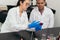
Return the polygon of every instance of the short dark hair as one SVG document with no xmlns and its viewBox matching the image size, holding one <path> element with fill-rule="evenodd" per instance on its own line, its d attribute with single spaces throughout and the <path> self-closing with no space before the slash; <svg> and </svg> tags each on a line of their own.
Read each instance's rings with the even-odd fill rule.
<svg viewBox="0 0 60 40">
<path fill-rule="evenodd" d="M 45 1 L 47 0 L 43 0 Z"/>
<path fill-rule="evenodd" d="M 47 0 L 43 0 L 45 1 Z"/>
<path fill-rule="evenodd" d="M 20 4 L 21 1 L 22 3 L 26 0 L 18 0 L 17 5 L 18 7 Z"/>
</svg>

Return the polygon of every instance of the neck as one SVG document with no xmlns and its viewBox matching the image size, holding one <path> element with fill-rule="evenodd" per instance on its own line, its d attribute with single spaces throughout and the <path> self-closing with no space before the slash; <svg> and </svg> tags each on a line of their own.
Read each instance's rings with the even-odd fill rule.
<svg viewBox="0 0 60 40">
<path fill-rule="evenodd" d="M 20 15 L 21 16 L 23 12 L 22 6 L 19 7 L 20 11 L 19 9 Z"/>
<path fill-rule="evenodd" d="M 21 5 L 19 8 L 20 9 L 20 13 L 23 13 L 23 10 Z"/>
<path fill-rule="evenodd" d="M 41 14 L 41 16 L 44 10 L 44 8 L 39 10 Z"/>
</svg>

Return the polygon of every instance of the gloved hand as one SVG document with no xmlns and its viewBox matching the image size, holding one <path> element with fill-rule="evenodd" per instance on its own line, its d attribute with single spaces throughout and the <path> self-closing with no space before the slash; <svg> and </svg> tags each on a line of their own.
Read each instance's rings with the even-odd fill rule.
<svg viewBox="0 0 60 40">
<path fill-rule="evenodd" d="M 32 23 L 27 26 L 30 28 L 36 28 L 38 25 L 39 23 L 40 25 L 40 21 L 33 21 Z"/>
<path fill-rule="evenodd" d="M 38 24 L 35 29 L 37 31 L 42 30 L 42 25 Z"/>
</svg>

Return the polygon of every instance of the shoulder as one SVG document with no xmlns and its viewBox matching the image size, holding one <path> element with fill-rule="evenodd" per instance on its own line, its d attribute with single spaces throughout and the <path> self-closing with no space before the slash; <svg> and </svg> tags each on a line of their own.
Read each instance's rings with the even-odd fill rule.
<svg viewBox="0 0 60 40">
<path fill-rule="evenodd" d="M 34 13 L 38 12 L 38 7 L 34 7 L 32 11 L 31 10 L 31 14 L 36 14 Z"/>
<path fill-rule="evenodd" d="M 52 11 L 49 7 L 45 7 L 45 9 L 47 13 L 48 16 L 50 17 L 54 17 L 54 15 Z"/>
<path fill-rule="evenodd" d="M 49 14 L 53 14 L 52 10 L 48 7 L 45 6 L 46 13 L 47 11 Z"/>
<path fill-rule="evenodd" d="M 38 7 L 33 7 L 35 8 L 31 11 L 37 11 L 38 9 Z"/>
<path fill-rule="evenodd" d="M 11 8 L 8 12 L 15 11 L 17 11 L 15 10 L 19 7 L 13 7 L 15 8 Z"/>
<path fill-rule="evenodd" d="M 8 14 L 13 14 L 17 12 L 18 8 L 19 7 L 13 7 L 15 8 L 11 8 L 8 12 Z"/>
<path fill-rule="evenodd" d="M 45 10 L 49 11 L 47 12 L 52 12 L 52 11 L 49 7 L 45 6 Z"/>
</svg>

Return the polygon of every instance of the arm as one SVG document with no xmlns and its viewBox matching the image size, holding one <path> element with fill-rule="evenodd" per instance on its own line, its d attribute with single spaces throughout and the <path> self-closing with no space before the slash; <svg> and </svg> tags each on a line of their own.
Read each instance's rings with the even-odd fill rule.
<svg viewBox="0 0 60 40">
<path fill-rule="evenodd" d="M 50 10 L 49 14 L 50 12 L 49 19 L 49 23 L 48 28 L 53 28 L 54 26 L 54 15 L 52 11 Z"/>
<path fill-rule="evenodd" d="M 34 16 L 34 11 L 32 9 L 32 13 L 31 11 L 29 22 L 31 23 L 31 22 L 35 21 Z"/>
<path fill-rule="evenodd" d="M 13 13 L 16 13 L 12 11 L 14 10 L 10 10 L 8 13 L 8 15 L 6 19 L 9 23 L 11 29 L 9 29 L 13 31 L 18 30 L 22 30 L 27 29 L 28 23 L 27 16 L 25 16 L 25 21 L 24 22 L 26 23 L 22 24 L 19 24 L 17 20 L 16 19 L 16 15 Z"/>
</svg>

